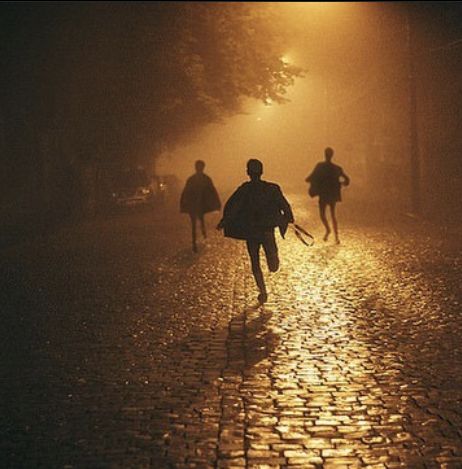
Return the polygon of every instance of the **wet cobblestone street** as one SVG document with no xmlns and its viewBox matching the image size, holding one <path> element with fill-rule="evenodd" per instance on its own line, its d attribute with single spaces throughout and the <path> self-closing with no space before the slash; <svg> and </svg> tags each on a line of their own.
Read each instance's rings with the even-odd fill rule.
<svg viewBox="0 0 462 469">
<path fill-rule="evenodd" d="M 462 315 L 460 233 L 434 229 L 413 220 L 388 225 L 386 229 L 360 223 L 340 212 L 342 244 L 324 243 L 315 211 L 307 212 L 295 198 L 296 220 L 314 232 L 317 243 L 308 249 L 290 232 L 279 244 L 282 269 L 274 275 L 267 272 L 269 300 L 262 308 L 256 305 L 257 294 L 243 242 L 226 239 L 211 228 L 217 217 L 209 218 L 210 235 L 197 254 L 190 252 L 186 220 L 175 214 L 167 223 L 164 216 L 143 213 L 85 225 L 7 249 L 2 267 L 1 386 L 1 467 L 16 468 L 336 468 L 462 468 Z"/>
</svg>

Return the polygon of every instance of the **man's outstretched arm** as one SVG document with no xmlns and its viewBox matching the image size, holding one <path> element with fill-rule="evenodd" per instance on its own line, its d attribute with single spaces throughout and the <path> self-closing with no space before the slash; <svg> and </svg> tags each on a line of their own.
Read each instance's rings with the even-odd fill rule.
<svg viewBox="0 0 462 469">
<path fill-rule="evenodd" d="M 343 183 L 346 187 L 347 186 L 350 184 L 350 179 L 343 170 L 342 168 L 341 177 L 343 177 Z"/>
<path fill-rule="evenodd" d="M 308 182 L 312 182 L 313 179 L 317 177 L 319 169 L 319 164 L 316 164 L 316 165 L 312 172 L 305 178 L 305 182 L 310 183 Z"/>
<path fill-rule="evenodd" d="M 280 189 L 279 188 L 280 194 L 280 208 L 289 224 L 294 222 L 294 218 L 292 208 Z"/>
</svg>

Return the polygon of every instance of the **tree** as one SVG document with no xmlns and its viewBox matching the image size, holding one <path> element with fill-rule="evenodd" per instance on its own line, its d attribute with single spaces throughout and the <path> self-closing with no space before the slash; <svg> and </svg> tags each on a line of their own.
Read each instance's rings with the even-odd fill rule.
<svg viewBox="0 0 462 469">
<path fill-rule="evenodd" d="M 176 144 L 203 125 L 222 119 L 239 111 L 243 97 L 249 97 L 265 101 L 284 102 L 284 93 L 302 71 L 282 61 L 281 41 L 276 41 L 277 29 L 274 25 L 275 10 L 266 4 L 236 3 L 155 2 L 151 4 L 137 4 L 135 8 L 128 4 L 88 5 L 86 13 L 81 18 L 84 43 L 91 45 L 90 51 L 80 48 L 80 56 L 73 61 L 77 67 L 68 93 L 80 104 L 85 103 L 89 121 L 97 135 L 103 130 L 108 145 L 114 142 L 126 153 L 149 157 L 156 153 L 156 149 Z M 75 106 L 71 106 L 71 112 L 77 120 L 81 118 L 75 110 Z"/>
<path fill-rule="evenodd" d="M 249 97 L 265 101 L 284 102 L 285 91 L 301 73 L 299 69 L 284 62 L 275 6 L 270 3 L 236 2 L 203 3 L 193 2 L 94 2 L 65 2 L 57 4 L 12 3 L 3 6 L 2 36 L 3 90 L 0 97 L 6 127 L 27 126 L 32 137 L 25 143 L 30 149 L 23 154 L 36 155 L 40 161 L 35 167 L 53 164 L 62 168 L 78 165 L 79 161 L 91 161 L 100 166 L 137 164 L 151 161 L 164 147 L 178 144 L 202 126 L 239 112 L 242 100 Z M 47 176 L 38 186 L 53 185 L 49 175 L 54 172 L 46 169 Z M 42 141 L 47 142 L 42 149 L 36 147 Z"/>
</svg>

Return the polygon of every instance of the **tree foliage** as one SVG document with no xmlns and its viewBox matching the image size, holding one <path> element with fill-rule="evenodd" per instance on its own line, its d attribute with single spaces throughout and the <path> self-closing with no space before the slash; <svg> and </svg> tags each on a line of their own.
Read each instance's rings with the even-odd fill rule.
<svg viewBox="0 0 462 469">
<path fill-rule="evenodd" d="M 283 49 L 275 9 L 270 3 L 239 2 L 203 3 L 198 2 L 97 3 L 31 4 L 9 4 L 8 30 L 4 35 L 4 44 L 14 44 L 16 48 L 3 51 L 9 59 L 6 76 L 18 78 L 8 84 L 18 92 L 1 96 L 5 108 L 18 112 L 12 95 L 27 108 L 27 118 L 38 133 L 51 134 L 62 148 L 61 155 L 69 154 L 71 159 L 95 156 L 106 161 L 127 159 L 147 160 L 157 154 L 162 148 L 176 144 L 202 126 L 239 112 L 243 99 L 250 97 L 264 101 L 284 102 L 284 94 L 301 70 L 282 61 Z"/>
</svg>

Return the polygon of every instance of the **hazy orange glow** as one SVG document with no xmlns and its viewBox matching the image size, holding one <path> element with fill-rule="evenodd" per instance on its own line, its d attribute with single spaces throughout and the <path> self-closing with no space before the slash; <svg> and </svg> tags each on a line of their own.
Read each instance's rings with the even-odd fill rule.
<svg viewBox="0 0 462 469">
<path fill-rule="evenodd" d="M 226 190 L 245 178 L 244 164 L 250 155 L 260 158 L 265 163 L 265 177 L 303 191 L 307 190 L 304 179 L 314 164 L 323 158 L 323 151 L 326 146 L 334 147 L 336 161 L 348 169 L 354 183 L 348 190 L 349 194 L 360 197 L 375 195 L 393 203 L 407 204 L 409 197 L 409 112 L 408 51 L 406 43 L 406 21 L 399 9 L 386 8 L 387 3 L 333 2 L 287 2 L 276 4 L 287 24 L 288 41 L 286 50 L 281 57 L 282 62 L 299 65 L 307 72 L 287 92 L 286 97 L 291 101 L 280 106 L 269 99 L 264 103 L 249 101 L 245 103 L 242 114 L 232 117 L 221 123 L 208 126 L 187 145 L 163 154 L 158 164 L 159 170 L 177 172 L 183 179 L 190 173 L 194 159 L 203 158 L 207 163 L 207 171 L 216 178 L 218 186 Z M 421 178 L 432 177 L 434 170 L 423 165 Z M 430 136 L 421 133 L 422 145 L 430 141 Z M 422 73 L 419 78 L 424 83 L 431 80 Z M 393 185 L 397 178 L 404 178 L 399 186 Z M 381 187 L 380 193 L 375 189 Z"/>
</svg>

